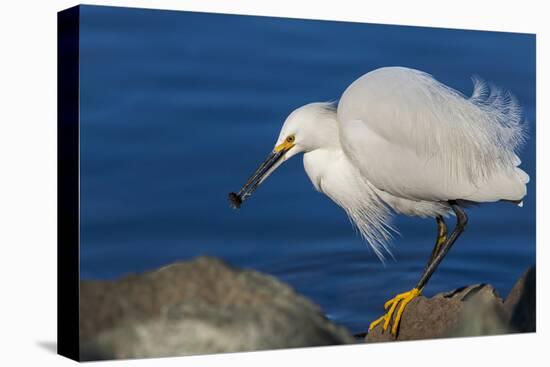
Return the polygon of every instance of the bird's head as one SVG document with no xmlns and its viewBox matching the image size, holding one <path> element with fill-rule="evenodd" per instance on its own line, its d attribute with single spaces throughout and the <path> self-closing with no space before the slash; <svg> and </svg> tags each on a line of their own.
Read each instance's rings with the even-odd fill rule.
<svg viewBox="0 0 550 367">
<path fill-rule="evenodd" d="M 323 147 L 327 147 L 338 142 L 335 107 L 333 103 L 311 103 L 295 110 L 289 115 L 285 121 L 272 151 L 238 193 L 230 193 L 229 198 L 231 205 L 235 208 L 239 208 L 243 201 L 247 199 L 283 162 L 300 153 L 312 151 Z"/>
</svg>

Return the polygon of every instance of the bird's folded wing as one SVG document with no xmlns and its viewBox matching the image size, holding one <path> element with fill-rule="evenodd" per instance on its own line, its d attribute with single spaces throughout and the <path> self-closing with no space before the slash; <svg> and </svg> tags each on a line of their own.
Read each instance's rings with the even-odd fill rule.
<svg viewBox="0 0 550 367">
<path fill-rule="evenodd" d="M 428 74 L 404 68 L 385 68 L 365 75 L 350 86 L 341 98 L 338 108 L 339 131 L 342 148 L 364 176 L 378 188 L 402 197 L 415 200 L 440 200 L 463 199 L 474 196 L 481 201 L 492 201 L 502 199 L 517 199 L 524 190 L 525 179 L 524 172 L 516 168 L 518 159 L 514 151 L 522 141 L 523 133 L 519 109 L 514 98 L 493 88 L 490 92 L 483 83 L 476 81 L 474 94 L 468 98 L 438 82 Z M 486 186 L 499 183 L 500 187 L 498 194 L 488 196 Z"/>
</svg>

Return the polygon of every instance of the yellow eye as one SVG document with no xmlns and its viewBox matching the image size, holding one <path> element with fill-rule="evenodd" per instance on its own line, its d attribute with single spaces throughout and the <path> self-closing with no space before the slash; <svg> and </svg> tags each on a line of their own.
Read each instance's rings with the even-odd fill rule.
<svg viewBox="0 0 550 367">
<path fill-rule="evenodd" d="M 286 139 L 286 142 L 288 143 L 292 143 L 296 140 L 295 139 L 294 135 L 290 135 L 292 136 L 288 136 Z"/>
</svg>

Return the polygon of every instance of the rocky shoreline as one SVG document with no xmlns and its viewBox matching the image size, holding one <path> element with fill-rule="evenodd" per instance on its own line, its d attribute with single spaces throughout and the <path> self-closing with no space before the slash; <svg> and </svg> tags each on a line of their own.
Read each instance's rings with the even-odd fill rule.
<svg viewBox="0 0 550 367">
<path fill-rule="evenodd" d="M 491 335 L 525 332 L 535 332 L 536 327 L 535 268 L 531 266 L 518 280 L 504 301 L 491 285 L 481 284 L 469 286 L 438 294 L 430 298 L 420 296 L 410 302 L 403 314 L 397 339 L 387 332 L 383 334 L 381 324 L 374 328 L 365 338 L 367 342 L 377 342 L 399 340 L 413 340 L 452 337 Z"/>
<path fill-rule="evenodd" d="M 191 261 L 175 263 L 150 272 L 128 276 L 112 281 L 82 281 L 80 289 L 80 324 L 81 360 L 92 360 L 157 357 L 301 347 L 358 343 L 358 338 L 353 336 L 343 327 L 335 324 L 326 318 L 319 307 L 274 277 L 250 270 L 237 269 L 216 258 L 200 257 Z M 428 298 L 421 296 L 411 302 L 404 312 L 397 340 L 377 327 L 360 341 L 372 342 L 496 334 L 535 331 L 535 268 L 530 268 L 518 281 L 506 299 L 502 300 L 490 285 L 474 285 Z"/>
</svg>

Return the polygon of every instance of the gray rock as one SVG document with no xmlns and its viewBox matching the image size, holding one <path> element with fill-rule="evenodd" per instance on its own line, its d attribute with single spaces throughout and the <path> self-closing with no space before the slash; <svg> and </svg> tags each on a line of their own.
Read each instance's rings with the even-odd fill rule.
<svg viewBox="0 0 550 367">
<path fill-rule="evenodd" d="M 536 332 L 536 267 L 530 267 L 517 282 L 510 292 L 504 303 L 507 312 L 510 316 L 510 323 L 512 328 L 521 332 Z"/>
<path fill-rule="evenodd" d="M 457 289 L 451 292 L 441 293 L 429 298 L 422 296 L 418 297 L 409 303 L 403 314 L 397 338 L 390 335 L 389 330 L 383 334 L 381 324 L 373 329 L 366 337 L 366 342 L 375 342 L 399 340 L 412 340 L 448 337 L 490 335 L 521 332 L 534 332 L 536 323 L 535 300 L 535 267 L 529 269 L 518 281 L 504 302 L 492 286 L 481 284 Z"/>
<path fill-rule="evenodd" d="M 335 325 L 325 318 L 319 307 L 273 277 L 253 271 L 235 269 L 215 258 L 201 257 L 193 261 L 173 264 L 158 270 L 113 281 L 81 281 L 81 360 L 156 357 L 313 346 L 355 343 L 354 339 L 345 328 Z"/>
</svg>

